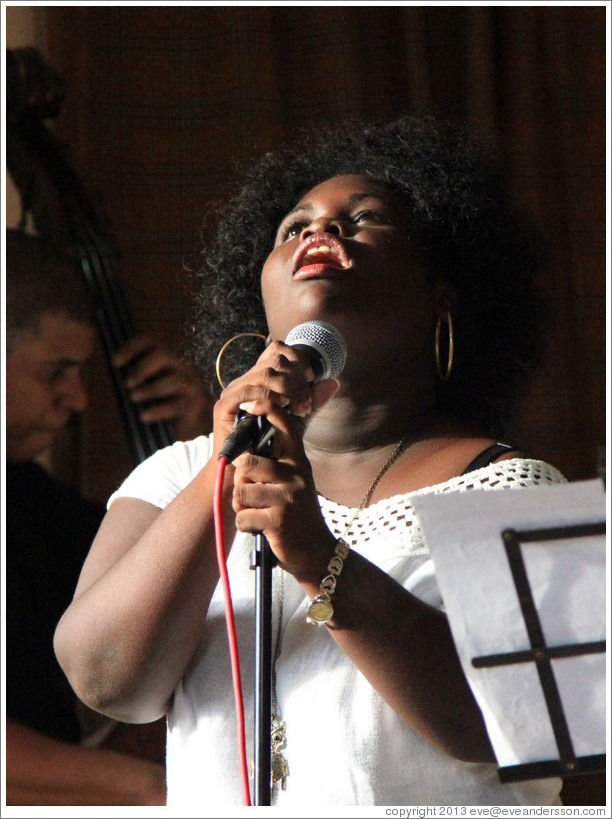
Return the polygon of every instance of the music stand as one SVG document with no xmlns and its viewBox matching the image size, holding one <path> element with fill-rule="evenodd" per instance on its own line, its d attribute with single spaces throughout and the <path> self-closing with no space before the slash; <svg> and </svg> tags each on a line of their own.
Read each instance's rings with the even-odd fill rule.
<svg viewBox="0 0 612 819">
<path fill-rule="evenodd" d="M 605 534 L 605 523 L 590 524 L 518 531 L 509 528 L 502 532 L 502 537 L 529 639 L 530 649 L 526 650 L 475 657 L 471 661 L 475 669 L 518 663 L 535 662 L 559 754 L 557 759 L 499 767 L 498 772 L 500 781 L 506 782 L 560 775 L 565 776 L 605 771 L 606 754 L 576 756 L 564 708 L 553 669 L 553 659 L 606 652 L 606 640 L 552 646 L 547 643 L 532 590 L 521 548 L 522 543 L 543 543 Z"/>
<path fill-rule="evenodd" d="M 605 492 L 600 480 L 570 484 L 533 487 L 517 491 L 453 493 L 418 497 L 413 500 L 435 564 L 436 576 L 457 649 L 467 678 L 483 714 L 498 763 L 499 779 L 505 783 L 552 776 L 569 776 L 602 771 L 605 766 L 605 552 Z"/>
</svg>

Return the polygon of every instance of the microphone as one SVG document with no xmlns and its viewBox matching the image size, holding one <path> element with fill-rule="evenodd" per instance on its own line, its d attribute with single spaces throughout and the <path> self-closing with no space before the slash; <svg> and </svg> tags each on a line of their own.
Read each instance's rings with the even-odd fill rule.
<svg viewBox="0 0 612 819">
<path fill-rule="evenodd" d="M 291 330 L 285 339 L 285 343 L 293 347 L 305 357 L 314 373 L 314 383 L 327 378 L 337 378 L 343 370 L 347 355 L 345 340 L 335 326 L 327 322 L 313 320 L 301 324 Z M 246 451 L 259 455 L 270 457 L 274 428 L 264 416 L 254 415 L 241 411 L 236 417 L 233 430 L 227 437 L 219 453 L 219 458 L 224 457 L 229 463 Z"/>
</svg>

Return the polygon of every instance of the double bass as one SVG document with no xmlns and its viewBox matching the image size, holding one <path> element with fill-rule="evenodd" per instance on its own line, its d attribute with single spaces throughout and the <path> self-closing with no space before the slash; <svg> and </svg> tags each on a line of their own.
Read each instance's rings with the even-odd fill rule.
<svg viewBox="0 0 612 819">
<path fill-rule="evenodd" d="M 7 166 L 22 199 L 22 223 L 30 216 L 37 233 L 64 253 L 68 252 L 77 259 L 96 306 L 97 325 L 124 429 L 135 466 L 157 450 L 174 442 L 175 434 L 171 422 L 142 423 L 138 406 L 131 401 L 124 382 L 124 374 L 111 365 L 112 355 L 137 333 L 135 321 L 117 270 L 117 253 L 111 238 L 101 227 L 101 221 L 64 147 L 47 126 L 45 120 L 56 118 L 67 91 L 63 78 L 49 66 L 36 49 L 29 47 L 6 51 L 6 148 Z"/>
</svg>

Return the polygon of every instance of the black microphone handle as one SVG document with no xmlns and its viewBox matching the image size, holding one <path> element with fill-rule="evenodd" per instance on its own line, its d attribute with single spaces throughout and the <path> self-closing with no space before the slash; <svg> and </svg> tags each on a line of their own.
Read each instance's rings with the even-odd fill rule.
<svg viewBox="0 0 612 819">
<path fill-rule="evenodd" d="M 219 458 L 224 457 L 230 463 L 247 450 L 255 454 L 271 458 L 272 439 L 274 434 L 274 428 L 265 416 L 253 415 L 241 410 L 236 416 L 236 420 L 232 432 L 227 436 L 219 453 Z"/>
<path fill-rule="evenodd" d="M 219 457 L 225 457 L 229 463 L 247 450 L 255 454 L 271 458 L 272 439 L 274 434 L 274 429 L 265 416 L 257 416 L 241 410 L 237 415 L 233 430 L 227 437 L 219 453 Z M 295 343 L 294 348 L 303 354 L 314 372 L 314 379 L 312 383 L 319 381 L 325 373 L 325 365 L 323 359 L 310 346 Z"/>
</svg>

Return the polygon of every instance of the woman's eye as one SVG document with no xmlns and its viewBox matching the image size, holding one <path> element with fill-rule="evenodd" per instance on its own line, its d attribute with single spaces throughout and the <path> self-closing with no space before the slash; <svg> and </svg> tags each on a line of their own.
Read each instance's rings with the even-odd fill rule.
<svg viewBox="0 0 612 819">
<path fill-rule="evenodd" d="M 371 221 L 381 223 L 388 224 L 390 220 L 386 215 L 379 211 L 373 210 L 363 210 L 354 215 L 353 220 L 357 223 Z"/>
<path fill-rule="evenodd" d="M 368 208 L 360 210 L 353 214 L 349 213 L 337 216 L 338 220 L 346 224 L 353 223 L 353 224 L 370 223 L 381 225 L 388 225 L 392 223 L 391 217 L 385 211 Z M 299 218 L 280 225 L 277 237 L 277 243 L 280 244 L 289 240 L 300 234 L 311 222 L 307 219 Z"/>
<path fill-rule="evenodd" d="M 300 220 L 301 221 L 294 221 L 281 226 L 278 233 L 278 237 L 281 242 L 289 240 L 299 234 L 306 224 L 305 222 Z"/>
</svg>

